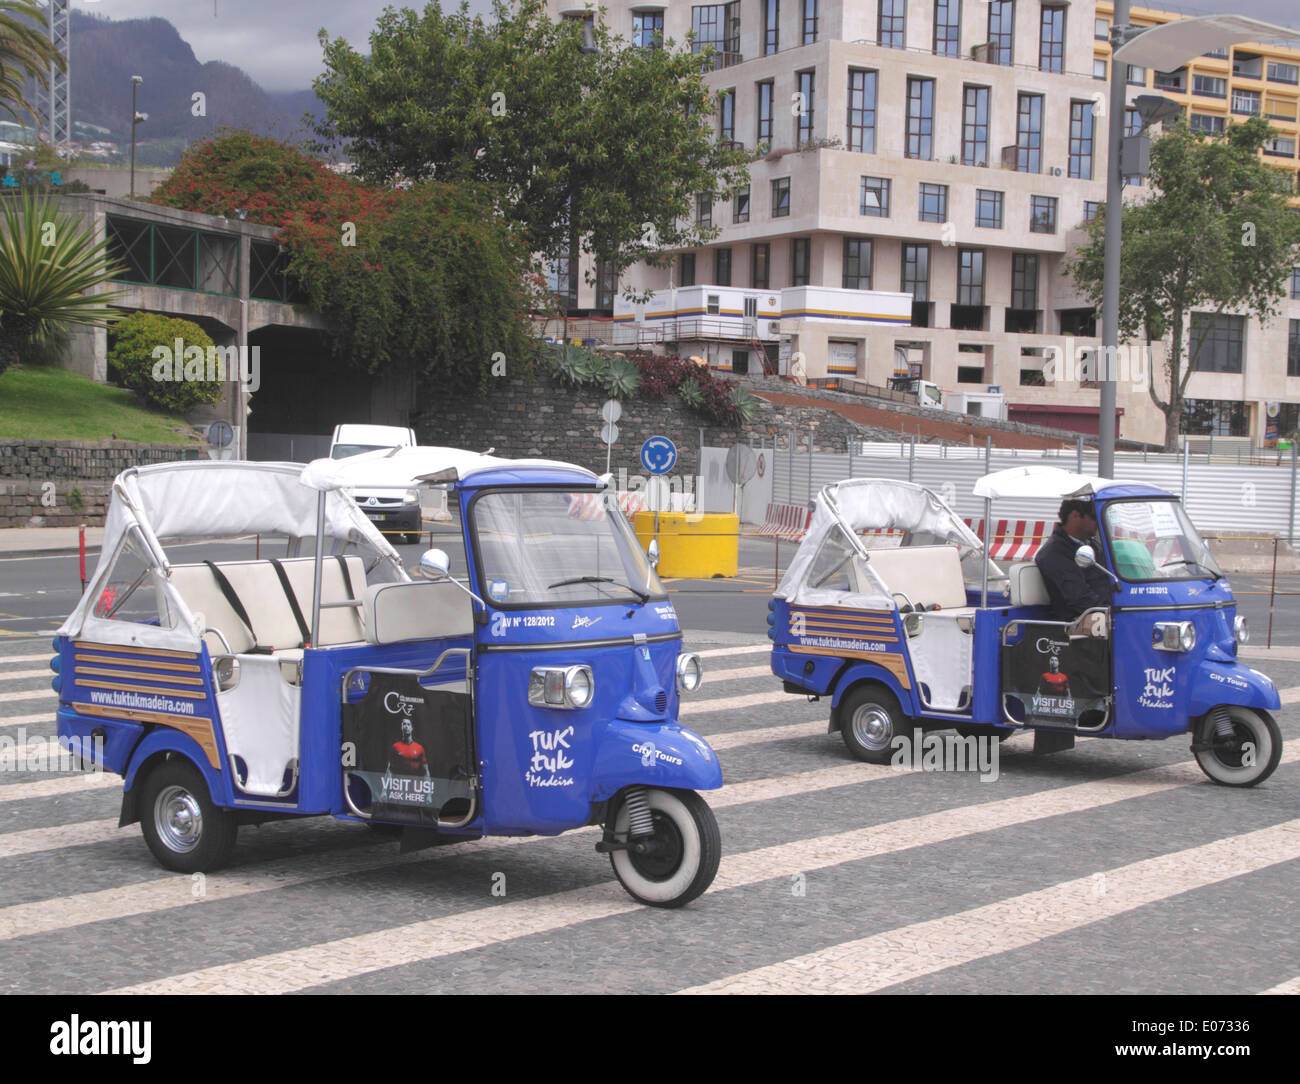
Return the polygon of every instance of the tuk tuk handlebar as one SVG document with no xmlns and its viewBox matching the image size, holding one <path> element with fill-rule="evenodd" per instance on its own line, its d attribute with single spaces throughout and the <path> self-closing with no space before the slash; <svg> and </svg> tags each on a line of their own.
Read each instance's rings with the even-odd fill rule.
<svg viewBox="0 0 1300 1084">
<path fill-rule="evenodd" d="M 353 675 L 360 672 L 385 674 L 415 677 L 417 680 L 431 675 L 440 668 L 444 661 L 450 656 L 463 656 L 466 660 L 467 678 L 470 668 L 468 664 L 472 656 L 472 651 L 468 648 L 448 648 L 441 653 L 429 668 L 422 670 L 411 668 L 397 668 L 366 666 L 352 667 L 344 673 L 341 686 L 341 702 L 346 704 L 349 684 Z"/>
</svg>

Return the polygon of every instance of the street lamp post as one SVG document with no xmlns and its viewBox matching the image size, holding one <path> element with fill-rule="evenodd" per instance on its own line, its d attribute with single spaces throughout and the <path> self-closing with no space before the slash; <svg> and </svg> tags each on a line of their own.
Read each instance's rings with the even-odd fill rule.
<svg viewBox="0 0 1300 1084">
<path fill-rule="evenodd" d="M 1176 20 L 1156 26 L 1143 28 L 1128 26 L 1130 0 L 1115 0 L 1111 33 L 1110 110 L 1109 118 L 1102 312 L 1103 329 L 1102 352 L 1099 367 L 1099 476 L 1114 477 L 1114 462 L 1120 260 L 1122 233 L 1122 154 L 1126 100 L 1126 79 L 1120 74 L 1130 65 L 1171 72 L 1214 48 L 1243 42 L 1300 37 L 1294 29 L 1239 15 L 1210 15 Z M 1156 107 L 1142 111 L 1144 123 L 1153 123 L 1159 116 Z"/>
<path fill-rule="evenodd" d="M 132 112 L 131 135 L 130 168 L 130 198 L 134 199 L 135 171 L 136 128 L 141 121 L 146 119 L 146 115 L 139 113 L 137 109 L 137 95 L 138 87 L 143 81 L 142 76 L 135 75 L 131 76 L 132 91 Z"/>
</svg>

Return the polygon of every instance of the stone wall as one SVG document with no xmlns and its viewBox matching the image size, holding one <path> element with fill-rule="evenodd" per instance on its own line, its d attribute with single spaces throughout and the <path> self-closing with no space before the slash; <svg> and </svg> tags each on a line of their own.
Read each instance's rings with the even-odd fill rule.
<svg viewBox="0 0 1300 1084">
<path fill-rule="evenodd" d="M 137 444 L 124 441 L 68 441 L 0 440 L 0 528 L 52 526 L 102 525 L 107 508 L 109 489 L 113 478 L 127 467 L 194 458 L 203 454 L 198 445 Z"/>
</svg>

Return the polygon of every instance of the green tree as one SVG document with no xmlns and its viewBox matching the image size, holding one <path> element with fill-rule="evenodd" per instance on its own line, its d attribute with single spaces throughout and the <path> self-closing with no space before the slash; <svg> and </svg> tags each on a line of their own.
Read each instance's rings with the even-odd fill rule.
<svg viewBox="0 0 1300 1084">
<path fill-rule="evenodd" d="M 371 36 L 368 57 L 321 30 L 325 72 L 314 85 L 329 114 L 317 133 L 328 145 L 344 142 L 363 177 L 385 183 L 437 180 L 483 182 L 503 193 L 499 208 L 521 226 L 528 251 L 544 257 L 584 250 L 613 265 L 616 274 L 656 250 L 696 245 L 717 231 L 695 225 L 695 195 L 704 194 L 712 201 L 728 198 L 747 180 L 745 153 L 712 139 L 716 103 L 701 74 L 712 65 L 710 49 L 698 55 L 672 48 L 636 49 L 596 25 L 593 51 L 582 50 L 580 21 L 552 22 L 540 0 L 521 0 L 513 10 L 494 0 L 494 23 L 470 17 L 467 5 L 450 15 L 431 4 L 423 11 L 386 9 Z"/>
<path fill-rule="evenodd" d="M 0 108 L 20 122 L 24 114 L 36 118 L 35 110 L 25 97 L 26 82 L 31 76 L 44 88 L 49 88 L 49 68 L 52 63 L 61 72 L 66 70 L 66 61 L 51 42 L 44 28 L 48 18 L 47 11 L 33 0 L 0 0 Z"/>
<path fill-rule="evenodd" d="M 217 373 L 217 366 L 208 366 L 209 348 L 214 346 L 213 340 L 201 327 L 189 321 L 153 313 L 137 312 L 124 318 L 111 329 L 107 360 L 109 372 L 114 381 L 139 395 L 147 404 L 164 410 L 185 413 L 202 404 L 212 404 L 221 400 L 224 390 L 224 381 L 205 379 Z M 182 345 L 178 358 L 176 349 L 178 339 Z M 226 380 L 233 378 L 225 372 Z"/>
<path fill-rule="evenodd" d="M 0 373 L 23 357 L 24 350 L 36 341 L 48 341 L 58 328 L 71 324 L 102 326 L 120 317 L 110 304 L 120 298 L 120 292 L 85 293 L 109 281 L 123 270 L 109 255 L 106 242 L 95 238 L 93 229 L 76 216 L 59 210 L 57 201 L 28 191 L 20 198 L 4 198 L 0 230 Z"/>
<path fill-rule="evenodd" d="M 1204 321 L 1200 333 L 1192 334 L 1192 313 L 1253 315 L 1265 321 L 1278 313 L 1285 283 L 1300 254 L 1300 217 L 1288 205 L 1291 174 L 1260 161 L 1259 149 L 1275 132 L 1262 118 L 1252 118 L 1211 139 L 1192 131 L 1181 121 L 1151 145 L 1150 196 L 1146 201 L 1124 206 L 1120 285 L 1119 340 L 1164 341 L 1166 361 L 1148 371 L 1148 393 L 1167 421 L 1163 448 L 1175 451 L 1187 386 L 1213 321 Z M 1087 241 L 1066 263 L 1066 271 L 1093 302 L 1100 305 L 1103 284 L 1104 220 L 1100 215 L 1089 224 Z"/>
</svg>

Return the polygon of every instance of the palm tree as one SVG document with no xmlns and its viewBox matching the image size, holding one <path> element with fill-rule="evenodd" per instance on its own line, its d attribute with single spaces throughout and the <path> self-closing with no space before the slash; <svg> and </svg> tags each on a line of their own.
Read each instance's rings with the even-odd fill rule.
<svg viewBox="0 0 1300 1084">
<path fill-rule="evenodd" d="M 0 0 L 0 108 L 22 123 L 22 113 L 36 118 L 36 112 L 25 96 L 27 78 L 34 77 L 44 89 L 49 87 L 49 69 L 52 62 L 61 72 L 67 69 L 65 59 L 49 39 L 43 27 L 47 19 L 46 11 L 33 0 Z"/>
<path fill-rule="evenodd" d="M 109 304 L 123 296 L 117 291 L 88 295 L 84 292 L 108 282 L 124 270 L 109 253 L 106 241 L 96 239 L 93 229 L 76 216 L 59 210 L 57 201 L 27 191 L 20 197 L 5 197 L 0 218 L 0 375 L 37 341 L 46 339 L 58 329 L 70 324 L 103 326 L 121 317 Z"/>
</svg>

